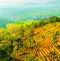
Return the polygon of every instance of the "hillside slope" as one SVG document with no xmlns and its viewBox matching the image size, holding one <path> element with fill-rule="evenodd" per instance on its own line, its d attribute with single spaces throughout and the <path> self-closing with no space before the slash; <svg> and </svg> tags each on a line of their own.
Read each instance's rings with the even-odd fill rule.
<svg viewBox="0 0 60 61">
<path fill-rule="evenodd" d="M 3 61 L 3 60 L 8 61 L 10 60 L 15 61 L 60 61 L 60 57 L 59 59 L 60 55 L 60 22 L 49 23 L 44 25 L 45 26 L 40 26 L 40 24 L 38 20 L 37 22 L 24 24 L 7 24 L 6 29 L 1 29 L 0 27 L 0 60 Z"/>
</svg>

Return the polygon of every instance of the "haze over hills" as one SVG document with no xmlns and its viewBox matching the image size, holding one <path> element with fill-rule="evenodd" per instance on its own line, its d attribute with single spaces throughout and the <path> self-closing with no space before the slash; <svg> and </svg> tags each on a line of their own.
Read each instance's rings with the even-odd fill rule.
<svg viewBox="0 0 60 61">
<path fill-rule="evenodd" d="M 60 9 L 59 10 L 57 9 L 56 8 L 52 9 L 53 7 L 48 8 L 46 7 L 47 8 L 42 7 L 44 8 L 37 7 L 33 7 L 29 8 L 31 7 L 25 8 L 19 8 L 15 7 L 17 8 L 0 8 L 0 18 L 1 16 L 4 17 L 2 16 L 7 17 L 25 17 L 29 16 L 42 15 L 49 15 L 54 16 L 52 15 L 56 16 L 59 16 L 60 15 L 60 11 L 59 13 Z"/>
<path fill-rule="evenodd" d="M 38 1 L 34 0 L 33 1 L 31 0 L 25 0 L 27 1 L 21 0 L 23 1 L 17 0 L 18 1 L 14 0 L 8 0 L 10 1 L 6 0 L 1 0 L 0 4 L 1 2 L 0 7 L 0 22 L 5 23 L 6 22 L 6 23 L 15 22 L 19 20 L 32 20 L 37 19 L 41 20 L 42 19 L 47 19 L 44 17 L 49 16 L 49 17 L 52 16 L 60 16 L 60 6 L 59 8 L 60 2 L 59 4 L 60 0 L 44 0 L 40 1 L 42 0 L 36 0 Z M 7 22 L 5 21 L 9 21 Z M 1 20 L 1 18 L 2 18 L 2 19 Z"/>
<path fill-rule="evenodd" d="M 0 10 L 0 23 L 1 23 L 0 25 L 3 27 L 3 26 L 5 26 L 7 23 L 13 23 L 19 20 L 21 21 L 21 20 L 25 20 L 26 21 L 26 20 L 34 20 L 35 18 L 36 20 L 39 19 L 40 21 L 41 19 L 45 19 L 46 16 L 60 16 L 59 10 L 58 11 L 52 9 L 50 10 L 48 8 L 39 8 L 37 7 L 37 8 L 29 8 L 28 10 L 27 8 L 22 8 L 21 10 L 20 8 L 4 8 Z M 4 23 L 3 25 L 2 23 Z M 3 18 L 1 19 L 1 18 Z M 2 24 L 2 25 L 1 24 Z"/>
<path fill-rule="evenodd" d="M 32 0 L 34 1 L 30 0 L 25 0 L 27 1 L 21 0 L 23 1 L 17 0 L 18 1 L 14 0 L 10 0 L 8 1 L 6 0 L 2 0 L 0 6 L 0 15 L 13 16 L 26 16 L 39 15 L 55 15 L 56 16 L 60 15 L 60 11 L 59 13 L 60 9 L 60 6 L 59 8 L 60 4 L 59 1 L 60 3 L 60 0 L 41 0 L 43 1 L 39 0 Z"/>
</svg>

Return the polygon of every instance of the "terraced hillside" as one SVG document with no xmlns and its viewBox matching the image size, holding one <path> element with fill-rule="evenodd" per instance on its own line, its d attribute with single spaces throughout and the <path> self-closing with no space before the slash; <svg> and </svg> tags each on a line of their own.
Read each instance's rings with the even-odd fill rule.
<svg viewBox="0 0 60 61">
<path fill-rule="evenodd" d="M 44 25 L 41 24 L 43 23 L 38 21 L 36 22 L 27 23 L 21 24 L 7 24 L 6 29 L 1 29 L 0 27 L 0 61 L 5 61 L 3 60 L 8 61 L 60 61 L 60 22 L 47 23 L 45 20 Z"/>
<path fill-rule="evenodd" d="M 35 44 L 30 44 L 30 46 L 28 47 L 17 50 L 12 56 L 15 58 L 19 60 L 24 61 L 28 55 L 30 57 L 36 58 L 37 60 L 36 61 L 60 61 L 60 59 L 58 59 L 60 54 L 60 28 L 59 27 L 60 27 L 60 23 L 55 23 L 55 24 L 53 23 L 53 24 L 48 24 L 40 28 L 37 28 L 33 30 L 33 36 L 32 36 L 28 39 L 27 34 L 25 36 L 23 36 L 23 38 L 22 38 L 25 42 L 26 43 L 26 46 L 29 42 L 28 43 L 29 39 L 32 39 L 31 43 L 33 42 L 33 43 L 35 43 Z M 30 61 L 34 61 L 34 60 L 30 60 Z M 29 34 L 28 35 L 29 36 Z M 28 41 L 27 40 L 28 39 Z M 28 32 L 27 32 L 28 33 Z M 27 60 L 28 61 L 28 60 Z"/>
</svg>

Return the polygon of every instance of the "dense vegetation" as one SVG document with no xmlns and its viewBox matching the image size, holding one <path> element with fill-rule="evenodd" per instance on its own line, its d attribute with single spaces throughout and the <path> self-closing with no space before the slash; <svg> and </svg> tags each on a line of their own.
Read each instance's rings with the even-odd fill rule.
<svg viewBox="0 0 60 61">
<path fill-rule="evenodd" d="M 8 24 L 7 23 L 6 28 L 0 28 L 0 61 L 60 61 L 60 18 L 53 16 L 55 17 L 52 17 L 48 20 L 37 21 L 33 21 L 28 23 L 29 22 L 23 23 L 25 22 L 13 24 Z"/>
</svg>

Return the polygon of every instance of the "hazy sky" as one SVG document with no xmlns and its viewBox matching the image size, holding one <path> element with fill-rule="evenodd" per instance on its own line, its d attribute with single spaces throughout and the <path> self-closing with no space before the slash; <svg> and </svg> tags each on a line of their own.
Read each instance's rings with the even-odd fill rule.
<svg viewBox="0 0 60 61">
<path fill-rule="evenodd" d="M 51 4 L 54 6 L 55 5 L 55 6 L 59 6 L 60 5 L 59 2 L 60 2 L 60 0 L 0 0 L 0 7 L 8 7 L 8 6 L 18 6 L 18 5 L 22 5 L 27 3 L 34 3 L 40 5 L 40 6 L 48 5 L 49 6 L 50 5 L 51 6 Z M 50 2 L 51 2 L 51 3 Z"/>
</svg>

